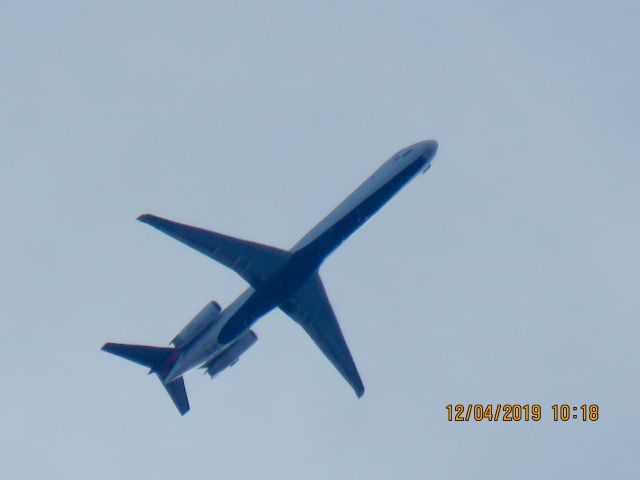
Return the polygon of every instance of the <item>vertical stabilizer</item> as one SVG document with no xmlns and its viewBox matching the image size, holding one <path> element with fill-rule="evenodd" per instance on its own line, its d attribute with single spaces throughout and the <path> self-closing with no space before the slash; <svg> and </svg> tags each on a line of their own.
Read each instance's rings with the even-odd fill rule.
<svg viewBox="0 0 640 480">
<path fill-rule="evenodd" d="M 163 385 L 181 415 L 186 414 L 190 408 L 183 378 L 181 377 L 165 385 L 164 380 L 167 376 L 180 356 L 181 350 L 174 348 L 110 343 L 106 343 L 102 348 L 102 350 L 150 368 L 149 373 L 156 373 L 160 381 Z"/>
</svg>

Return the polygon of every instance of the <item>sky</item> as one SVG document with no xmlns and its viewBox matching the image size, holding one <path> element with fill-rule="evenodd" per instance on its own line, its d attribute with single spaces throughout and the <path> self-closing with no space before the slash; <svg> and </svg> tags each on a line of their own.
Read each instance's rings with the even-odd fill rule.
<svg viewBox="0 0 640 480">
<path fill-rule="evenodd" d="M 507 1 L 396 2 L 192 1 L 35 2 L 7 0 L 0 5 L 0 313 L 3 328 L 0 457 L 6 478 L 97 479 L 174 478 L 383 479 L 638 478 L 640 295 L 640 197 L 637 146 L 640 105 L 640 8 L 637 2 Z M 195 371 L 185 378 L 193 410 L 181 418 L 158 382 L 141 367 L 99 351 L 105 341 L 165 345 L 211 299 L 228 306 L 246 285 L 231 271 L 134 219 L 146 212 L 287 249 L 389 157 L 408 144 L 431 138 L 441 145 L 428 173 L 418 177 L 327 260 L 320 272 L 367 390 L 360 401 L 299 327 L 277 310 L 254 324 L 259 340 L 234 367 L 212 381 Z M 541 422 L 448 422 L 446 404 L 541 404 Z M 598 422 L 553 422 L 552 404 L 600 405 Z"/>
</svg>

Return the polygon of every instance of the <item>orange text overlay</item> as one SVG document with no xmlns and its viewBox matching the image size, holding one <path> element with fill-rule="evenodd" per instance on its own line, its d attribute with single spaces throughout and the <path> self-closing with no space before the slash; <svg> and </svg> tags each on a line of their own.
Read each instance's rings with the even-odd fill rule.
<svg viewBox="0 0 640 480">
<path fill-rule="evenodd" d="M 451 422 L 488 421 L 517 422 L 521 421 L 530 422 L 537 422 L 543 419 L 543 408 L 538 404 L 502 404 L 450 404 L 446 405 L 447 420 Z M 547 411 L 548 417 L 557 422 L 567 422 L 571 421 L 594 422 L 600 419 L 599 405 L 595 404 L 570 405 L 566 404 L 554 404 Z"/>
</svg>

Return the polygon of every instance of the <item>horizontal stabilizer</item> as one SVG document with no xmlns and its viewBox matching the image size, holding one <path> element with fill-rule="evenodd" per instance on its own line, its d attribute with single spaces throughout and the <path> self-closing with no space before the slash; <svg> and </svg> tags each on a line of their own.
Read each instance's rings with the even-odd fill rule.
<svg viewBox="0 0 640 480">
<path fill-rule="evenodd" d="M 183 378 L 181 377 L 168 384 L 164 384 L 165 379 L 182 352 L 178 349 L 174 348 L 112 343 L 106 343 L 102 348 L 103 351 L 113 354 L 134 362 L 151 369 L 149 373 L 156 373 L 161 382 L 181 415 L 186 414 L 190 408 Z"/>
<path fill-rule="evenodd" d="M 112 343 L 106 343 L 102 348 L 102 350 L 129 360 L 149 368 L 153 368 L 159 366 L 175 349 L 173 348 L 136 345 Z"/>
<path fill-rule="evenodd" d="M 138 216 L 139 221 L 148 224 L 233 270 L 237 273 L 251 285 L 256 286 L 274 273 L 285 264 L 291 254 L 284 250 L 269 246 L 236 238 L 200 228 L 190 226 L 165 219 L 149 214 Z"/>
<path fill-rule="evenodd" d="M 180 377 L 168 384 L 164 384 L 164 383 L 161 377 L 160 380 L 165 388 L 167 392 L 170 396 L 173 402 L 181 415 L 185 415 L 190 409 L 190 407 L 184 383 L 183 377 Z"/>
</svg>

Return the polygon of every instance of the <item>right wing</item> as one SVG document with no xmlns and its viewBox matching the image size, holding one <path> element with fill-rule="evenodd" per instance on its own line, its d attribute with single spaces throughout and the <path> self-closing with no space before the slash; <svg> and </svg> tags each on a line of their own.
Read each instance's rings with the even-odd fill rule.
<svg viewBox="0 0 640 480">
<path fill-rule="evenodd" d="M 150 225 L 179 241 L 204 254 L 233 270 L 254 287 L 263 281 L 280 268 L 288 259 L 291 254 L 286 251 L 273 247 L 232 237 L 211 231 L 178 223 L 148 214 L 138 217 L 139 221 Z"/>
<path fill-rule="evenodd" d="M 359 398 L 364 394 L 364 387 L 337 320 L 327 296 L 319 275 L 316 271 L 280 308 L 303 328 L 334 366 L 351 386 Z"/>
</svg>

